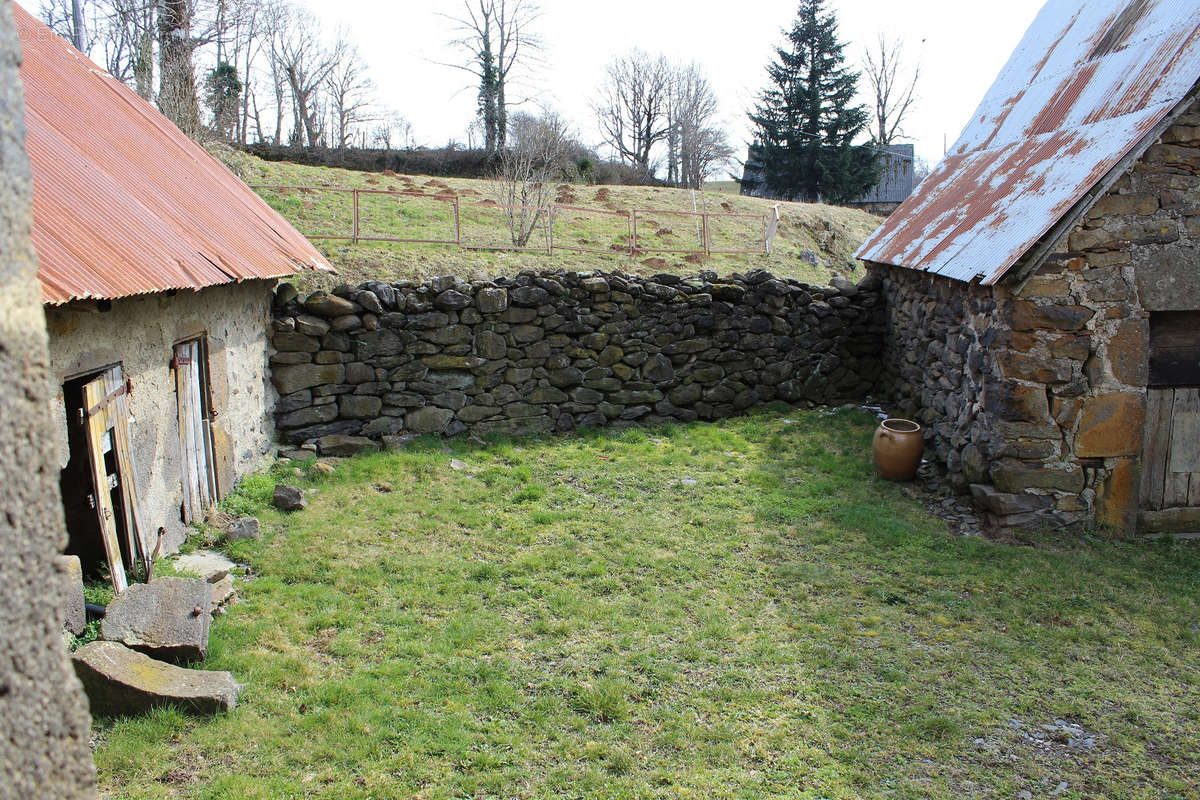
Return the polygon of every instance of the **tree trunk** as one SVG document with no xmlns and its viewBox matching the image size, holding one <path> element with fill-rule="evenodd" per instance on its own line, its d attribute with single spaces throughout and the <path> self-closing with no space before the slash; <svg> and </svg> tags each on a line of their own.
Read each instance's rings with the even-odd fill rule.
<svg viewBox="0 0 1200 800">
<path fill-rule="evenodd" d="M 190 0 L 164 0 L 159 20 L 160 84 L 158 103 L 160 110 L 188 136 L 194 138 L 199 132 L 199 113 L 192 60 L 194 43 L 190 35 Z"/>
</svg>

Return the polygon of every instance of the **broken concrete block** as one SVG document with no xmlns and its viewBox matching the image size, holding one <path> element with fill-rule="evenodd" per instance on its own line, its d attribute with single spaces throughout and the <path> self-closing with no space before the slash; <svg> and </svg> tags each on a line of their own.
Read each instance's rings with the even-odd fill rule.
<svg viewBox="0 0 1200 800">
<path fill-rule="evenodd" d="M 226 577 L 234 567 L 234 563 L 220 553 L 206 550 L 200 550 L 193 553 L 178 557 L 173 564 L 174 569 L 178 572 L 193 576 L 214 584 Z"/>
<path fill-rule="evenodd" d="M 227 541 L 234 542 L 249 539 L 255 539 L 259 538 L 259 521 L 254 517 L 245 517 L 234 520 L 229 526 L 226 535 Z"/>
<path fill-rule="evenodd" d="M 187 669 L 158 661 L 113 641 L 95 641 L 85 645 L 72 653 L 72 663 L 89 699 L 91 713 L 108 715 L 139 713 L 158 707 L 171 706 L 196 714 L 213 714 L 234 709 L 241 689 L 228 671 L 208 671 Z"/>
<path fill-rule="evenodd" d="M 163 577 L 146 584 L 134 584 L 116 596 L 108 605 L 101 626 L 101 638 L 118 642 L 156 657 L 177 660 L 203 660 L 207 653 L 213 591 L 211 586 L 206 580 L 178 577 Z"/>
<path fill-rule="evenodd" d="M 276 508 L 288 512 L 302 510 L 308 505 L 301 490 L 293 486 L 284 484 L 280 484 L 275 487 L 273 498 L 273 503 Z"/>
<path fill-rule="evenodd" d="M 86 623 L 86 617 L 81 563 L 79 557 L 63 555 L 57 557 L 58 583 L 58 600 L 65 628 L 77 636 L 83 635 Z"/>
</svg>

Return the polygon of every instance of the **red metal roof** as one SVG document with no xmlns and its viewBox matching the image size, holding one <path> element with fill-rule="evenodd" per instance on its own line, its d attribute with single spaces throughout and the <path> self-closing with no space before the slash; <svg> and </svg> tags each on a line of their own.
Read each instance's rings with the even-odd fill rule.
<svg viewBox="0 0 1200 800">
<path fill-rule="evenodd" d="M 14 14 L 24 51 L 20 73 L 26 97 L 27 146 L 34 176 L 33 240 L 38 256 L 44 302 L 55 304 L 83 298 L 114 298 L 173 289 L 193 289 L 243 280 L 283 277 L 305 269 L 332 270 L 323 255 L 236 176 L 129 88 L 106 73 L 17 5 Z"/>
<path fill-rule="evenodd" d="M 1116 178 L 1123 159 L 1139 150 L 1189 95 L 1200 76 L 1200 2 L 1196 0 L 1048 0 L 949 154 L 918 188 L 872 235 L 856 254 L 863 260 L 917 269 L 967 281 L 979 278 L 986 285 L 994 284 L 1059 222 L 1082 211 L 1079 204 L 1093 187 Z"/>
</svg>

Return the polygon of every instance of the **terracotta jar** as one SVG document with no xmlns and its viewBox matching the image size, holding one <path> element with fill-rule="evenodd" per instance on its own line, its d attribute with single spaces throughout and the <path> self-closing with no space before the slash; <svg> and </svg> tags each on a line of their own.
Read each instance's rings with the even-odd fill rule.
<svg viewBox="0 0 1200 800">
<path fill-rule="evenodd" d="M 881 478 L 893 481 L 910 481 L 915 477 L 924 447 L 923 431 L 918 423 L 903 419 L 886 419 L 879 426 L 874 435 L 873 444 L 873 453 L 874 463 Z"/>
</svg>

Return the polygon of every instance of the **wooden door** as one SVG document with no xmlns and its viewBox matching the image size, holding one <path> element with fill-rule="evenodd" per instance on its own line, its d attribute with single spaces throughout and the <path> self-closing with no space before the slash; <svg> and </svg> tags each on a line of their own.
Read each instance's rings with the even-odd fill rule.
<svg viewBox="0 0 1200 800">
<path fill-rule="evenodd" d="M 139 508 L 129 436 L 127 389 L 120 366 L 114 366 L 84 385 L 83 392 L 88 458 L 92 480 L 91 500 L 96 510 L 111 578 L 116 592 L 123 591 L 127 586 L 126 555 L 131 565 L 144 558 L 140 539 Z M 123 556 L 121 542 L 125 538 L 125 551 Z"/>
<path fill-rule="evenodd" d="M 211 429 L 211 417 L 208 390 L 207 362 L 203 340 L 195 339 L 176 345 L 174 359 L 176 372 L 179 430 L 181 449 L 183 481 L 183 521 L 187 523 L 202 519 L 205 511 L 215 503 L 217 497 Z"/>
<path fill-rule="evenodd" d="M 1147 391 L 1147 408 L 1146 433 L 1143 461 L 1142 514 L 1143 528 L 1151 532 L 1170 532 L 1189 533 L 1200 532 L 1200 387 L 1152 388 Z"/>
</svg>

